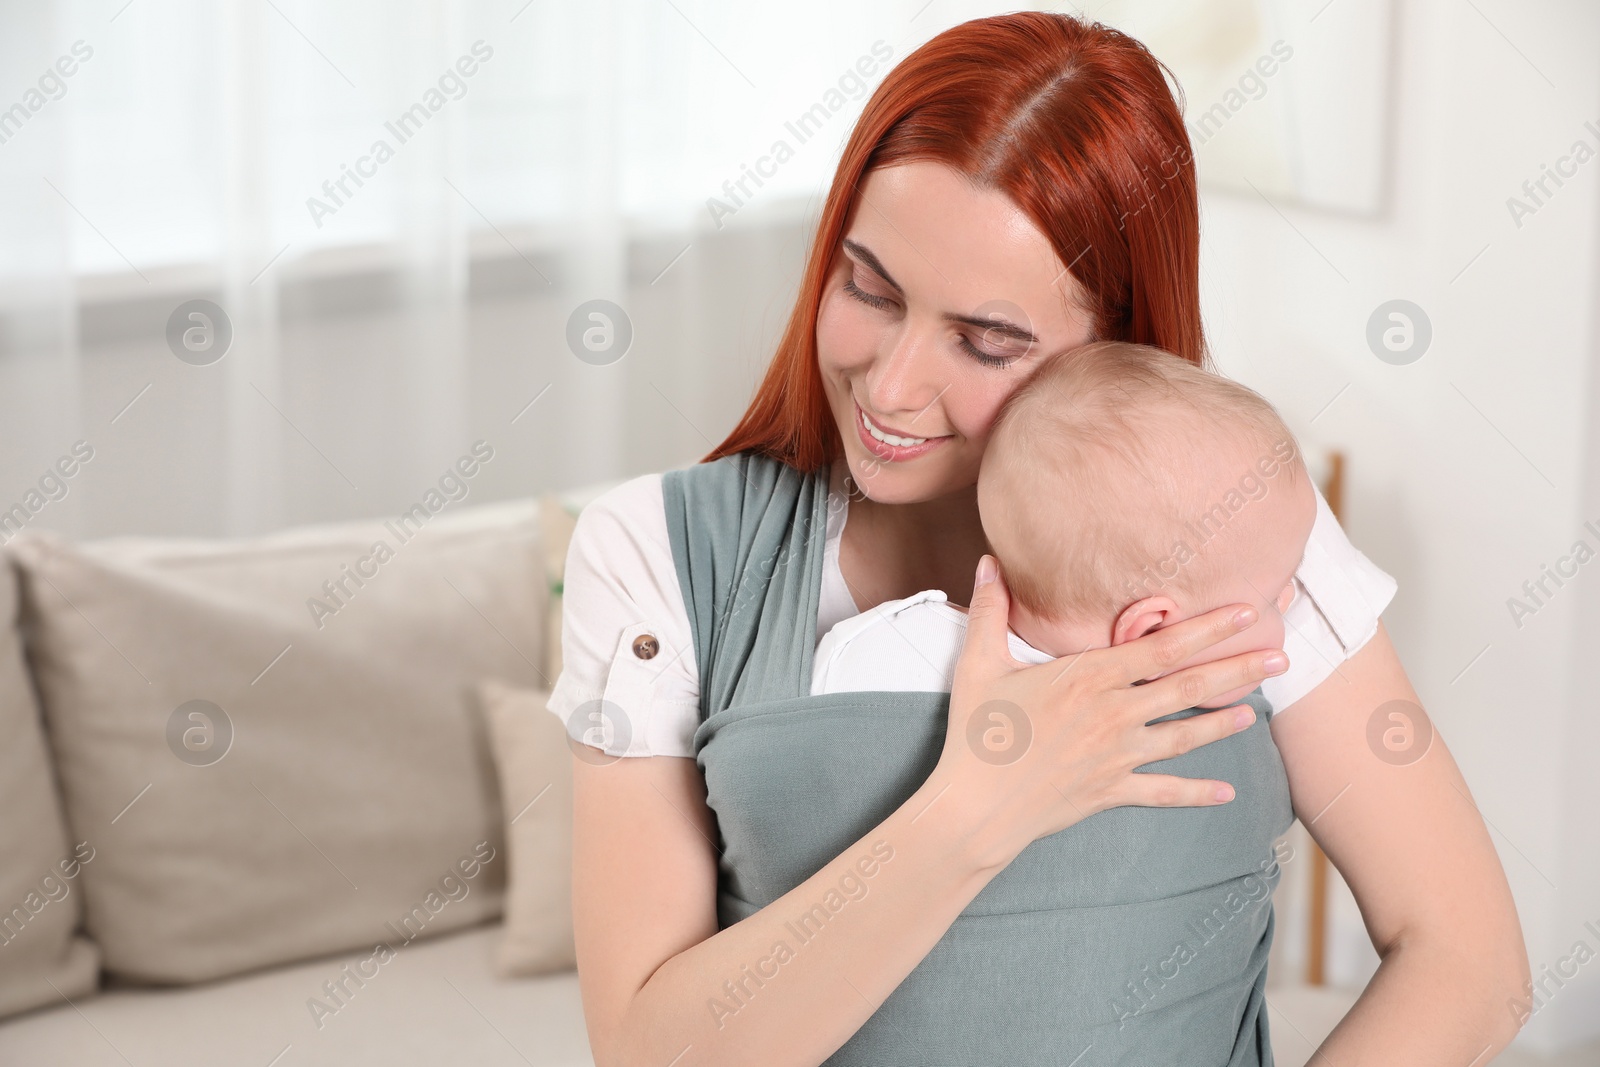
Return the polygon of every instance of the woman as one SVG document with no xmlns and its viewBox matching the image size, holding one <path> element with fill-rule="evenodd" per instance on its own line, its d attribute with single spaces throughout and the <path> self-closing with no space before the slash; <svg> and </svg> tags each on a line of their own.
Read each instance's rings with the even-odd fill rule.
<svg viewBox="0 0 1600 1067">
<path fill-rule="evenodd" d="M 1352 887 L 1382 965 L 1355 1007 L 1321 1047 L 1327 1062 L 1486 1063 L 1518 1029 L 1506 1004 L 1529 974 L 1518 921 L 1496 854 L 1442 739 L 1405 767 L 1377 759 L 1367 743 L 1369 718 L 1391 702 L 1419 703 L 1377 616 L 1395 587 L 1327 521 L 1318 523 L 1285 618 L 1295 659 L 1250 643 L 1248 606 L 1221 609 L 1122 645 L 1031 668 L 1012 661 L 1006 645 L 1007 594 L 979 527 L 974 483 L 989 429 L 1002 402 L 1044 358 L 1101 337 L 1151 344 L 1204 363 L 1198 292 L 1198 207 L 1188 139 L 1161 66 L 1129 37 L 1061 15 L 1031 12 L 974 21 L 942 33 L 894 68 L 868 102 L 837 169 L 786 335 L 747 416 L 700 468 L 628 482 L 585 510 L 568 561 L 563 672 L 550 705 L 579 739 L 600 714 L 612 733 L 601 750 L 576 746 L 574 915 L 585 1012 L 597 1064 L 753 1064 L 1114 1061 L 1134 1013 L 1059 991 L 1137 981 L 1151 958 L 1084 960 L 1082 924 L 1042 956 L 992 905 L 1087 878 L 1056 844 L 1117 843 L 1110 819 L 1178 820 L 1201 809 L 1261 814 L 1254 832 L 1286 826 L 1288 800 Z M 946 706 L 806 695 L 784 685 L 807 672 L 814 643 L 839 619 L 930 587 L 959 599 L 974 577 L 969 633 Z M 1153 1012 L 1146 1024 L 1143 1062 L 1271 1062 L 1259 996 L 1270 918 L 1236 959 L 1207 955 L 1213 999 L 1191 998 L 1188 1016 Z M 1275 710 L 1262 773 L 1134 773 L 1134 768 L 1231 752 L 1268 727 L 1240 706 L 1146 724 L 1257 682 Z M 997 762 L 968 741 L 1000 708 L 1027 721 L 1033 734 L 1023 757 Z M 1105 926 L 1133 945 L 1142 923 L 1105 908 Z M 1284 811 L 1269 808 L 1280 753 Z M 1189 666 L 1225 641 L 1236 656 Z M 996 1023 L 1019 995 L 1036 1005 Z"/>
</svg>

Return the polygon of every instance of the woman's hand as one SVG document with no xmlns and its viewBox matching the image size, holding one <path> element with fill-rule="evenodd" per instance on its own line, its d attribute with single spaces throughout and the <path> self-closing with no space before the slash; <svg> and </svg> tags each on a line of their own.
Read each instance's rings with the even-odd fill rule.
<svg viewBox="0 0 1600 1067">
<path fill-rule="evenodd" d="M 1114 647 L 1094 649 L 1039 665 L 1023 665 L 1012 658 L 1007 645 L 1009 597 L 994 559 L 986 554 L 979 564 L 964 647 L 955 672 L 946 741 L 937 772 L 967 784 L 966 794 L 993 800 L 990 827 L 1005 852 L 995 858 L 1002 865 L 1033 840 L 1066 828 L 1099 811 L 1118 806 L 1205 806 L 1231 801 L 1234 790 L 1224 781 L 1132 772 L 1136 767 L 1180 755 L 1249 727 L 1256 717 L 1252 707 L 1238 705 L 1151 726 L 1144 724 L 1245 684 L 1251 687 L 1288 667 L 1282 650 L 1261 650 L 1198 665 L 1138 686 L 1133 683 L 1160 673 L 1255 623 L 1258 612 L 1244 603 L 1223 607 Z"/>
</svg>

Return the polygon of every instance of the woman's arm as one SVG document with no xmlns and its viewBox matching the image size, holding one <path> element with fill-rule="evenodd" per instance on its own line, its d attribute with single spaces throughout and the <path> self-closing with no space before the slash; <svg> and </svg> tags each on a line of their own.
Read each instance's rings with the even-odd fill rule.
<svg viewBox="0 0 1600 1067">
<path fill-rule="evenodd" d="M 1269 723 L 1286 768 L 1294 810 L 1351 887 L 1381 964 L 1355 1005 L 1321 1046 L 1315 1063 L 1397 1063 L 1459 1067 L 1487 1064 L 1520 1030 L 1508 1002 L 1521 996 L 1531 973 L 1518 917 L 1502 866 L 1467 786 L 1437 730 L 1425 755 L 1411 763 L 1385 761 L 1368 746 L 1368 720 L 1385 704 L 1402 700 L 1420 712 L 1420 703 L 1381 624 L 1374 636 L 1324 681 Z"/>
<path fill-rule="evenodd" d="M 944 782 L 935 775 L 900 809 L 803 883 L 744 921 L 718 932 L 716 830 L 696 761 L 677 757 L 628 758 L 602 766 L 574 759 L 574 924 L 585 1015 L 596 1067 L 722 1065 L 814 1066 L 828 1057 L 853 1034 L 924 957 L 983 886 L 1003 867 L 976 839 L 978 800 L 956 784 L 917 819 Z M 848 875 L 868 887 L 866 893 L 829 917 L 826 927 L 802 947 L 786 925 L 800 920 Z M 786 961 L 773 952 L 780 941 L 793 952 Z"/>
</svg>

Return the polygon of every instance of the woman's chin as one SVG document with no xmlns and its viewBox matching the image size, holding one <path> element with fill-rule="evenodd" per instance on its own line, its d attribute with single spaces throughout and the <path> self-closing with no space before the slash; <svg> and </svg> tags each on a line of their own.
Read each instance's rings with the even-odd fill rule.
<svg viewBox="0 0 1600 1067">
<path fill-rule="evenodd" d="M 851 495 L 853 499 L 865 497 L 878 504 L 905 504 L 925 502 L 945 495 L 951 491 L 935 471 L 916 469 L 910 465 L 886 464 L 871 457 L 852 456 L 849 470 Z"/>
</svg>

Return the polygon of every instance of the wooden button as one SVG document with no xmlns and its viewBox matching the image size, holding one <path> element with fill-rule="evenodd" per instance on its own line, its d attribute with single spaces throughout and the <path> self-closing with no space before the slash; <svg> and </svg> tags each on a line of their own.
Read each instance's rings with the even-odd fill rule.
<svg viewBox="0 0 1600 1067">
<path fill-rule="evenodd" d="M 635 656 L 642 660 L 649 660 L 656 656 L 659 650 L 659 642 L 653 635 L 645 634 L 636 637 L 632 644 L 632 650 Z"/>
</svg>

